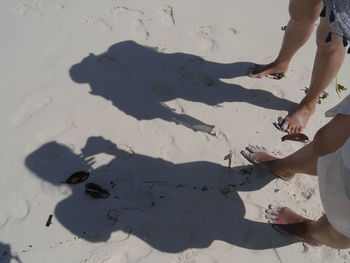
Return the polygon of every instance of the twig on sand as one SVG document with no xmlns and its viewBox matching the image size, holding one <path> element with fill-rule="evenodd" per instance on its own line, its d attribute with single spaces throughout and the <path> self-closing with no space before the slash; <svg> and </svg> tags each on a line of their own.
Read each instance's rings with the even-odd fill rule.
<svg viewBox="0 0 350 263">
<path fill-rule="evenodd" d="M 52 224 L 51 220 L 52 222 L 53 215 L 52 214 L 50 215 L 49 216 L 46 223 L 46 227 L 48 227 Z"/>
<path fill-rule="evenodd" d="M 231 167 L 232 157 L 232 151 L 230 150 L 229 154 L 227 154 L 224 158 L 224 160 L 228 160 L 228 169 L 232 168 Z"/>
</svg>

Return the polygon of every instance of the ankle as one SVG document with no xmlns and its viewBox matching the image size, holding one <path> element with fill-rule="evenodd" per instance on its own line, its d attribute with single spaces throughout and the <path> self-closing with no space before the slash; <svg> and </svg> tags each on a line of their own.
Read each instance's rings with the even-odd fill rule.
<svg viewBox="0 0 350 263">
<path fill-rule="evenodd" d="M 302 226 L 303 231 L 307 237 L 308 237 L 313 241 L 317 243 L 318 243 L 317 240 L 313 234 L 315 233 L 315 221 L 308 219 L 305 218 L 305 221 L 300 223 Z M 316 232 L 318 232 L 317 230 Z"/>
<path fill-rule="evenodd" d="M 269 170 L 277 170 L 279 169 L 277 168 L 282 166 L 279 164 L 281 160 L 282 159 L 275 159 L 277 160 L 272 160 L 264 162 L 263 165 Z"/>
<path fill-rule="evenodd" d="M 286 72 L 288 69 L 289 65 L 289 61 L 281 61 L 277 59 L 271 63 L 271 66 L 282 71 L 282 72 Z"/>
<path fill-rule="evenodd" d="M 306 109 L 311 112 L 315 112 L 318 99 L 319 98 L 315 99 L 304 98 L 300 103 L 299 106 L 299 108 L 303 108 Z"/>
<path fill-rule="evenodd" d="M 289 180 L 293 178 L 295 174 L 292 170 L 291 172 L 288 168 L 287 169 L 283 163 L 283 159 L 275 159 L 277 160 L 273 160 L 263 163 L 263 164 L 269 171 L 277 175 L 283 179 L 285 180 Z"/>
</svg>

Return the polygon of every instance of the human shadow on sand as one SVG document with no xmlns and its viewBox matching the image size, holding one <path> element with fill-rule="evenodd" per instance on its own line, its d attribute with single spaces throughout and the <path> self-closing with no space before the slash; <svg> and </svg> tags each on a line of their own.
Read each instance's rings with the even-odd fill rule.
<svg viewBox="0 0 350 263">
<path fill-rule="evenodd" d="M 11 252 L 11 247 L 9 244 L 5 244 L 1 242 L 0 243 L 0 262 L 2 263 L 6 263 L 15 262 L 22 263 L 22 262 L 17 255 L 13 255 Z"/>
<path fill-rule="evenodd" d="M 160 251 L 176 253 L 191 248 L 207 248 L 214 240 L 221 240 L 233 245 L 245 248 L 258 250 L 288 245 L 296 241 L 281 235 L 272 229 L 270 225 L 245 218 L 245 206 L 238 193 L 240 191 L 253 191 L 262 188 L 275 177 L 250 166 L 240 166 L 229 169 L 216 163 L 203 161 L 175 164 L 168 161 L 139 154 L 127 149 L 123 150 L 112 142 L 100 137 L 90 137 L 79 155 L 74 153 L 66 146 L 53 141 L 42 146 L 27 157 L 25 163 L 29 170 L 43 180 L 59 188 L 69 175 L 80 170 L 90 171 L 90 177 L 84 183 L 66 186 L 71 187 L 72 193 L 55 206 L 54 218 L 76 236 L 92 242 L 108 242 L 113 232 L 112 241 L 118 234 L 123 234 L 119 239 L 126 239 L 131 235 L 135 235 Z M 84 192 L 84 185 L 91 182 L 96 183 L 109 191 L 111 195 L 105 199 L 94 199 Z M 111 161 L 93 170 L 91 157 L 102 153 L 109 155 Z M 264 208 L 250 203 L 250 209 L 256 218 L 263 214 Z M 112 210 L 118 215 L 113 218 L 108 218 L 108 213 Z"/>
<path fill-rule="evenodd" d="M 207 61 L 197 56 L 181 53 L 174 53 L 168 54 L 159 52 L 156 48 L 142 46 L 132 41 L 125 41 L 112 45 L 105 53 L 97 55 L 91 54 L 78 63 L 72 66 L 70 70 L 70 76 L 77 83 L 88 83 L 91 89 L 90 93 L 104 98 L 111 101 L 113 105 L 126 114 L 132 116 L 138 120 L 149 120 L 157 118 L 183 125 L 197 131 L 201 131 L 212 134 L 214 126 L 205 123 L 191 116 L 190 109 L 185 108 L 178 99 L 201 103 L 211 106 L 216 106 L 224 102 L 244 102 L 269 109 L 290 111 L 295 108 L 296 104 L 286 99 L 277 97 L 268 91 L 256 89 L 247 89 L 239 85 L 226 83 L 221 79 L 229 79 L 246 75 L 247 69 L 251 63 L 245 62 L 240 62 L 228 64 L 223 64 Z"/>
</svg>

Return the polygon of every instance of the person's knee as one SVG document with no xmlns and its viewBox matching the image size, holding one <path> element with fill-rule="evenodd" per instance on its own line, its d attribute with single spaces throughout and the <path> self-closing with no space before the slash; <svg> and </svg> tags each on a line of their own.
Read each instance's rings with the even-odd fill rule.
<svg viewBox="0 0 350 263">
<path fill-rule="evenodd" d="M 327 138 L 328 134 L 327 128 L 323 127 L 320 129 L 319 129 L 315 135 L 312 143 L 313 147 L 314 150 L 318 157 L 329 153 L 329 147 L 327 143 Z"/>
<path fill-rule="evenodd" d="M 307 16 L 300 13 L 294 12 L 290 8 L 289 14 L 290 12 L 290 18 L 292 22 L 296 25 L 305 26 L 309 26 L 313 25 L 316 20 L 317 20 L 318 16 L 312 17 L 314 16 Z"/>
<path fill-rule="evenodd" d="M 308 1 L 302 0 L 292 0 L 290 1 L 289 10 L 290 18 L 294 24 L 306 26 L 309 25 L 309 26 L 314 24 L 317 19 L 319 18 L 320 10 L 322 5 L 322 1 L 317 0 L 313 1 L 316 3 L 309 3 Z"/>
<path fill-rule="evenodd" d="M 326 41 L 327 35 L 322 35 L 324 34 L 317 36 L 317 46 L 319 51 L 328 52 L 334 52 L 343 46 L 342 41 L 339 36 L 335 35 L 336 34 L 332 34 L 331 33 L 332 37 L 331 41 L 327 42 Z"/>
<path fill-rule="evenodd" d="M 335 152 L 337 150 L 345 143 L 350 136 L 350 129 L 344 129 L 344 127 L 348 127 L 350 124 L 350 115 L 341 114 L 337 114 L 331 121 L 324 126 L 318 130 L 313 139 L 312 146 L 316 154 L 320 156 Z"/>
</svg>

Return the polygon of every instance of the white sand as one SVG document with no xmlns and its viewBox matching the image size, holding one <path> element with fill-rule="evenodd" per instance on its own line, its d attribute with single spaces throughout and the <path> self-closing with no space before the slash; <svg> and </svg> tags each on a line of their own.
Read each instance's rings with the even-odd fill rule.
<svg viewBox="0 0 350 263">
<path fill-rule="evenodd" d="M 309 84 L 315 50 L 315 33 L 294 59 L 286 78 L 280 81 L 266 79 L 252 79 L 244 76 L 250 62 L 268 63 L 277 54 L 283 35 L 282 27 L 288 22 L 287 1 L 267 0 L 177 1 L 93 0 L 2 0 L 0 4 L 1 106 L 0 262 L 114 262 L 204 262 L 349 262 L 349 250 L 340 251 L 324 247 L 313 248 L 276 233 L 265 221 L 264 210 L 269 203 L 285 205 L 310 218 L 317 218 L 323 213 L 316 178 L 300 175 L 292 182 L 277 180 L 261 168 L 249 166 L 251 174 L 244 174 L 247 163 L 238 152 L 248 144 L 258 144 L 286 155 L 303 146 L 297 142 L 281 142 L 282 133 L 276 130 L 272 124 L 279 116 L 285 116 L 305 94 L 301 90 Z M 304 132 L 311 138 L 326 121 L 324 111 L 340 101 L 332 84 L 327 90 L 331 95 L 319 106 Z M 84 193 L 84 184 L 90 182 L 98 183 L 112 193 L 110 198 L 95 200 Z M 60 184 L 72 173 L 80 170 L 90 171 L 89 181 L 76 185 Z M 340 74 L 341 83 L 350 88 L 349 61 L 348 56 Z M 233 150 L 233 168 L 229 171 L 223 157 Z M 45 224 L 49 214 L 53 215 L 52 224 L 47 228 Z M 119 215 L 109 220 L 107 214 L 111 209 Z"/>
</svg>

